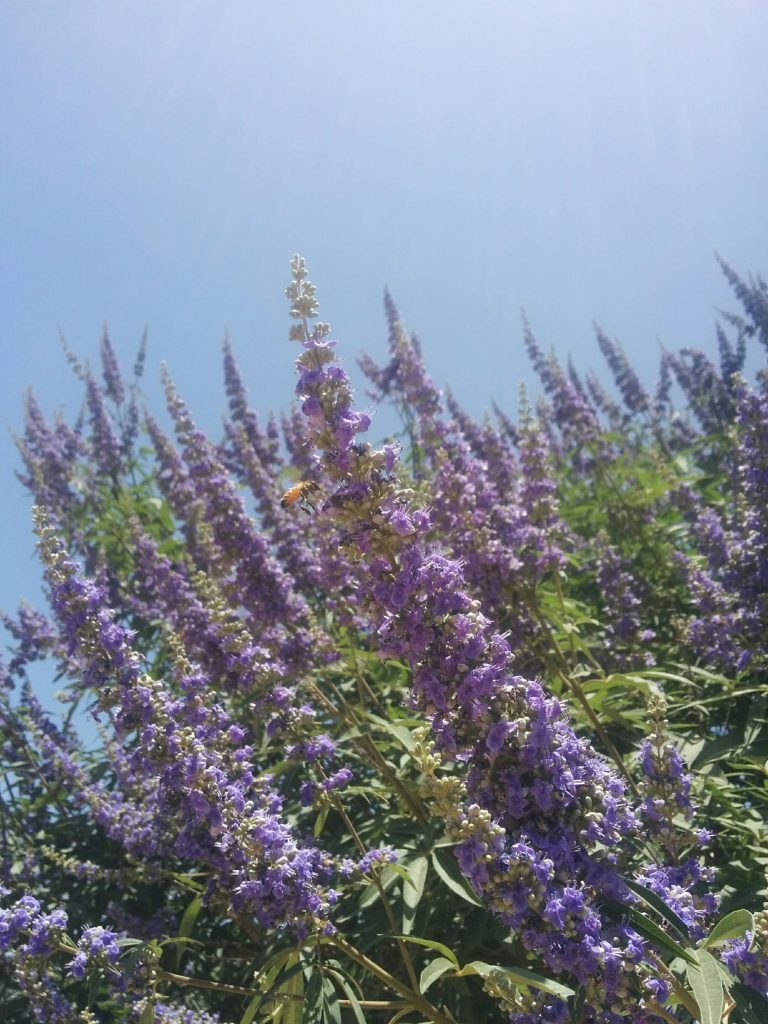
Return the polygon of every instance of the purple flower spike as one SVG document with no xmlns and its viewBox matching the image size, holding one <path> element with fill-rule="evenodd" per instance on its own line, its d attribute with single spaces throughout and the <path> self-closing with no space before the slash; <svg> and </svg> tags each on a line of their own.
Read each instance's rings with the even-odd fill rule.
<svg viewBox="0 0 768 1024">
<path fill-rule="evenodd" d="M 310 408 L 305 438 L 318 457 L 328 498 L 326 507 L 343 531 L 343 543 L 356 577 L 357 593 L 382 655 L 406 660 L 413 673 L 412 705 L 424 714 L 432 729 L 432 747 L 424 763 L 430 778 L 437 812 L 444 816 L 449 834 L 456 840 L 459 864 L 475 890 L 548 969 L 563 973 L 584 984 L 594 1018 L 612 1024 L 636 1015 L 648 994 L 643 982 L 656 972 L 645 958 L 645 943 L 631 928 L 602 921 L 595 894 L 628 898 L 615 866 L 621 846 L 637 835 L 638 821 L 625 796 L 623 782 L 584 739 L 577 738 L 559 701 L 549 696 L 539 684 L 512 673 L 510 645 L 493 628 L 465 575 L 470 567 L 446 557 L 427 536 L 428 520 L 398 486 L 393 454 L 357 444 L 351 431 L 340 436 L 339 423 L 354 423 L 351 386 L 322 331 L 310 332 L 306 317 L 294 335 L 304 346 L 296 362 L 299 379 L 297 393 L 304 408 Z M 526 507 L 534 510 L 527 529 L 546 529 L 556 518 L 551 483 L 542 471 L 541 435 L 531 429 L 524 452 Z M 519 559 L 533 558 L 537 571 L 560 564 L 557 546 L 537 538 Z M 435 775 L 440 759 L 466 766 L 461 779 Z M 530 1021 L 566 1019 L 562 1000 L 549 1000 L 549 1009 Z M 401 363 L 393 363 L 391 377 L 365 367 L 380 389 L 390 388 Z M 580 441 L 591 435 L 596 419 L 584 408 Z M 567 387 L 552 369 L 553 386 Z M 395 329 L 396 344 L 406 353 L 401 334 Z M 460 495 L 470 494 L 469 475 Z"/>
</svg>

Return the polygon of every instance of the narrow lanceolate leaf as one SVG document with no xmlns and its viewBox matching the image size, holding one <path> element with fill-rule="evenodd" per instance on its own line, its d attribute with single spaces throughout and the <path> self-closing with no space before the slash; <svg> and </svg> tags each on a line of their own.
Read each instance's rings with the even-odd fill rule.
<svg viewBox="0 0 768 1024">
<path fill-rule="evenodd" d="M 604 678 L 590 679 L 582 685 L 586 693 L 615 689 L 620 689 L 625 692 L 636 690 L 648 690 L 650 685 L 648 680 L 640 674 L 628 674 L 614 673 Z"/>
<path fill-rule="evenodd" d="M 721 1024 L 724 1001 L 723 985 L 717 963 L 712 955 L 706 949 L 698 949 L 693 952 L 698 966 L 689 965 L 687 969 L 688 981 L 699 1005 L 699 1016 L 700 1024 Z"/>
<path fill-rule="evenodd" d="M 303 1011 L 302 1024 L 323 1024 L 324 996 L 323 975 L 319 970 L 315 970 L 311 975 L 306 987 L 303 1004 Z"/>
<path fill-rule="evenodd" d="M 726 915 L 716 923 L 710 934 L 701 944 L 703 948 L 711 947 L 732 938 L 741 937 L 748 931 L 754 932 L 754 922 L 753 915 L 745 909 L 739 909 Z"/>
<path fill-rule="evenodd" d="M 271 1024 L 302 1024 L 303 1014 L 304 976 L 299 963 L 298 954 L 293 950 L 287 960 L 288 968 L 281 977 L 279 984 L 274 990 L 272 998 L 275 1008 L 271 1020 Z"/>
<path fill-rule="evenodd" d="M 365 1017 L 357 994 L 350 983 L 341 971 L 326 968 L 330 974 L 341 987 L 350 1004 L 350 1008 L 355 1018 L 356 1024 L 366 1024 Z"/>
<path fill-rule="evenodd" d="M 687 943 L 689 938 L 686 924 L 664 901 L 660 896 L 647 887 L 633 880 L 625 879 L 626 886 L 651 907 L 678 932 L 679 936 Z"/>
<path fill-rule="evenodd" d="M 482 906 L 481 900 L 477 897 L 464 877 L 454 859 L 445 856 L 434 851 L 431 857 L 434 868 L 439 877 L 450 890 L 467 902 L 477 906 Z"/>
<path fill-rule="evenodd" d="M 342 1024 L 341 1010 L 335 988 L 333 983 L 329 977 L 323 977 L 323 1024 Z"/>
<path fill-rule="evenodd" d="M 586 989 L 581 985 L 577 990 L 571 1006 L 571 1024 L 578 1024 L 582 1019 L 583 1010 L 586 999 Z"/>
<path fill-rule="evenodd" d="M 154 1024 L 155 1020 L 155 1005 L 154 1000 L 150 1000 L 144 1008 L 139 1019 L 139 1024 Z"/>
<path fill-rule="evenodd" d="M 414 943 L 436 951 L 446 957 L 458 971 L 460 965 L 455 953 L 446 945 L 438 941 L 412 936 L 400 935 L 393 938 L 398 938 L 404 941 Z"/>
<path fill-rule="evenodd" d="M 363 889 L 359 901 L 359 906 L 362 910 L 374 903 L 381 898 L 381 890 L 388 891 L 392 886 L 398 877 L 398 873 L 395 869 L 400 869 L 400 865 L 394 865 L 390 864 L 385 867 L 376 883 L 372 882 Z"/>
<path fill-rule="evenodd" d="M 514 987 L 523 986 L 536 988 L 566 1000 L 574 995 L 574 989 L 524 968 L 493 965 L 480 961 L 472 961 L 456 973 L 458 977 L 476 974 L 484 978 L 491 976 L 499 977 L 509 985 Z"/>
<path fill-rule="evenodd" d="M 427 965 L 421 973 L 419 985 L 420 992 L 424 994 L 432 984 L 447 972 L 455 970 L 454 964 L 449 960 L 443 957 L 438 957 Z"/>
<path fill-rule="evenodd" d="M 291 975 L 301 970 L 295 950 L 281 950 L 268 959 L 254 978 L 254 987 L 258 987 L 262 992 L 248 1005 L 242 1024 L 251 1024 L 261 1006 L 268 1001 L 274 1006 L 274 988 L 279 983 L 284 984 Z M 290 965 L 287 970 L 283 970 L 286 964 Z M 249 1021 L 248 1013 L 252 1011 L 252 1015 Z M 255 1006 L 251 1007 L 255 1001 Z"/>
<path fill-rule="evenodd" d="M 411 932 L 420 900 L 423 894 L 429 863 L 426 857 L 418 857 L 406 865 L 407 875 L 403 887 L 403 900 L 404 906 L 402 932 L 407 935 Z"/>
<path fill-rule="evenodd" d="M 397 740 L 406 750 L 410 751 L 414 748 L 415 742 L 411 730 L 404 726 L 394 724 L 368 711 L 367 718 L 377 724 Z"/>
<path fill-rule="evenodd" d="M 610 907 L 619 915 L 628 920 L 639 934 L 674 956 L 679 957 L 689 965 L 697 966 L 697 961 L 692 957 L 692 952 L 685 948 L 670 936 L 657 924 L 634 907 L 627 904 L 622 904 L 606 900 L 606 907 Z"/>
<path fill-rule="evenodd" d="M 239 1024 L 252 1024 L 256 1017 L 256 1014 L 263 999 L 262 994 L 256 994 L 248 1004 L 244 1013 L 239 1022 Z"/>
<path fill-rule="evenodd" d="M 316 839 L 321 834 L 327 819 L 330 808 L 327 806 L 322 807 L 316 818 L 313 829 L 313 834 Z"/>
<path fill-rule="evenodd" d="M 728 759 L 733 756 L 733 752 L 744 745 L 744 736 L 742 732 L 715 737 L 703 745 L 701 749 L 691 763 L 692 768 L 700 769 L 706 765 L 724 758 Z"/>
<path fill-rule="evenodd" d="M 178 928 L 177 937 L 190 937 L 202 907 L 202 900 L 200 896 L 195 896 L 185 910 Z"/>
</svg>

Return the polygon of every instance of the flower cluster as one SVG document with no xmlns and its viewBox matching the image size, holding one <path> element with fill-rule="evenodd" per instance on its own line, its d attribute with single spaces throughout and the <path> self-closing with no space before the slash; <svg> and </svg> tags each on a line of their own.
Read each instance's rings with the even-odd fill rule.
<svg viewBox="0 0 768 1024">
<path fill-rule="evenodd" d="M 768 495 L 768 396 L 764 390 L 752 391 L 743 380 L 735 378 L 737 410 L 728 497 L 720 508 L 706 506 L 695 496 L 689 497 L 688 514 L 698 541 L 699 554 L 683 558 L 695 609 L 688 628 L 693 649 L 709 661 L 741 670 L 766 653 L 764 638 L 768 612 L 768 522 L 765 517 Z"/>
<path fill-rule="evenodd" d="M 81 787 L 110 834 L 136 854 L 148 843 L 150 851 L 173 850 L 175 854 L 206 865 L 211 871 L 210 895 L 226 901 L 236 913 L 249 913 L 266 926 L 287 922 L 300 929 L 324 926 L 336 894 L 319 883 L 330 875 L 331 863 L 319 849 L 297 843 L 289 827 L 280 820 L 281 801 L 268 775 L 259 776 L 250 764 L 252 749 L 243 743 L 244 733 L 205 692 L 205 678 L 196 677 L 187 663 L 179 664 L 181 697 L 174 697 L 166 685 L 142 672 L 139 659 L 130 646 L 130 634 L 116 622 L 97 587 L 82 578 L 76 566 L 66 556 L 42 513 L 38 513 L 40 547 L 51 591 L 51 601 L 62 630 L 81 665 L 84 684 L 99 693 L 99 707 L 110 714 L 117 738 L 124 742 L 117 767 L 126 789 L 120 794 L 105 794 L 91 784 Z M 62 753 L 58 764 L 75 783 L 80 773 Z M 134 735 L 141 741 L 133 750 L 128 740 Z M 131 809 L 145 820 L 140 829 Z"/>
<path fill-rule="evenodd" d="M 637 1007 L 643 1003 L 643 941 L 632 929 L 603 922 L 592 894 L 596 889 L 618 896 L 624 891 L 611 850 L 631 840 L 637 825 L 620 780 L 582 738 L 576 737 L 559 701 L 547 695 L 540 685 L 510 673 L 510 649 L 467 590 L 462 564 L 445 557 L 429 539 L 430 513 L 412 506 L 391 475 L 396 465 L 384 450 L 375 451 L 355 439 L 368 425 L 368 416 L 354 411 L 350 385 L 327 337 L 307 332 L 297 364 L 297 393 L 308 421 L 308 441 L 316 448 L 327 496 L 322 511 L 343 524 L 346 545 L 357 567 L 357 588 L 382 655 L 406 660 L 413 673 L 412 704 L 428 715 L 436 751 L 466 765 L 465 781 L 448 816 L 463 871 L 486 900 L 550 969 L 574 975 L 589 991 L 590 1004 L 604 1021 L 622 1019 L 619 1007 Z"/>
<path fill-rule="evenodd" d="M 706 930 L 718 908 L 719 901 L 710 888 L 715 879 L 713 869 L 691 854 L 691 847 L 705 847 L 714 837 L 706 828 L 691 832 L 696 810 L 691 798 L 691 776 L 680 753 L 668 737 L 667 705 L 662 697 L 655 695 L 649 699 L 649 735 L 641 744 L 640 753 L 642 806 L 640 811 L 646 833 L 654 838 L 666 855 L 666 863 L 647 865 L 639 875 L 638 880 L 662 898 L 686 925 L 692 939 L 698 940 L 704 937 Z"/>
<path fill-rule="evenodd" d="M 63 909 L 58 908 L 49 913 L 43 912 L 40 902 L 31 895 L 24 895 L 8 907 L 0 908 L 0 950 L 13 956 L 15 979 L 26 994 L 36 1013 L 37 1019 L 56 1024 L 72 1024 L 74 1005 L 61 992 L 55 976 L 48 967 L 49 959 L 56 951 L 66 937 L 67 915 Z M 9 889 L 1 887 L 0 897 L 4 898 L 10 895 Z"/>
<path fill-rule="evenodd" d="M 647 646 L 654 637 L 654 630 L 643 628 L 640 616 L 643 603 L 638 595 L 639 585 L 627 568 L 616 549 L 608 543 L 607 538 L 598 538 L 600 550 L 596 568 L 596 575 L 603 605 L 607 652 L 613 665 L 621 670 L 643 665 L 651 668 L 656 661 Z"/>
<path fill-rule="evenodd" d="M 262 418 L 252 406 L 228 339 L 222 356 L 229 411 L 220 439 L 206 437 L 163 370 L 169 431 L 136 403 L 144 346 L 131 383 L 104 333 L 98 372 L 67 355 L 86 392 L 83 413 L 74 424 L 46 420 L 31 394 L 19 446 L 35 513 L 49 614 L 24 605 L 2 619 L 9 647 L 0 660 L 1 877 L 18 898 L 0 914 L 0 1001 L 11 1024 L 100 1024 L 117 1016 L 128 1024 L 201 1024 L 272 1017 L 334 1020 L 384 1011 L 435 1023 L 511 1020 L 514 1024 L 687 1024 L 702 1016 L 694 960 L 719 955 L 733 977 L 724 1013 L 768 997 L 765 912 L 715 924 L 721 886 L 725 911 L 750 904 L 768 840 L 762 766 L 768 535 L 768 376 L 742 380 L 748 340 L 768 338 L 764 284 L 729 276 L 746 311 L 718 327 L 719 366 L 701 352 L 662 352 L 657 386 L 645 386 L 618 343 L 597 330 L 613 386 L 542 349 L 526 324 L 525 343 L 544 395 L 478 420 L 428 376 L 425 346 L 407 330 L 387 293 L 388 352 L 383 362 L 361 358 L 371 400 L 395 405 L 403 431 L 375 446 L 365 441 L 373 412 L 359 407 L 301 258 L 294 258 L 288 293 L 298 351 L 296 401 L 284 415 Z M 49 668 L 60 688 L 67 715 L 61 722 L 35 690 Z M 643 698 L 650 693 L 650 728 L 644 725 Z"/>
<path fill-rule="evenodd" d="M 768 998 L 768 910 L 764 909 L 754 916 L 754 931 L 748 931 L 744 937 L 730 941 L 723 953 L 722 958 L 732 975 L 740 979 L 747 985 Z"/>
<path fill-rule="evenodd" d="M 380 368 L 367 356 L 360 365 L 375 386 L 372 397 L 394 401 L 408 433 L 412 469 L 416 482 L 429 469 L 430 531 L 441 538 L 452 557 L 461 562 L 464 585 L 489 609 L 515 607 L 515 616 L 499 616 L 498 624 L 508 631 L 510 644 L 517 656 L 529 658 L 538 627 L 529 610 L 530 600 L 543 576 L 562 568 L 568 533 L 559 517 L 551 471 L 549 443 L 540 425 L 524 414 L 522 428 L 511 433 L 518 448 L 517 458 L 500 430 L 476 424 L 450 395 L 444 408 L 440 394 L 427 374 L 418 340 L 408 335 L 388 294 L 385 302 L 390 328 L 388 364 Z M 394 454 L 384 447 L 388 459 Z"/>
<path fill-rule="evenodd" d="M 116 933 L 101 926 L 97 926 L 83 930 L 78 943 L 78 951 L 71 963 L 69 968 L 73 977 L 81 979 L 85 977 L 87 968 L 91 965 L 115 965 L 119 959 L 120 951 Z"/>
</svg>

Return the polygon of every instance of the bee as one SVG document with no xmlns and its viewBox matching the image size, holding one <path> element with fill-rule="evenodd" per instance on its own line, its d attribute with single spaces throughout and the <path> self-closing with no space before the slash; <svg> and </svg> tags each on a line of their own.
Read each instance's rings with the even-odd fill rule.
<svg viewBox="0 0 768 1024">
<path fill-rule="evenodd" d="M 299 508 L 308 514 L 316 511 L 316 507 L 312 500 L 315 493 L 320 491 L 320 487 L 316 482 L 307 480 L 302 480 L 285 492 L 281 499 L 280 504 L 282 508 L 287 508 L 297 503 Z"/>
</svg>

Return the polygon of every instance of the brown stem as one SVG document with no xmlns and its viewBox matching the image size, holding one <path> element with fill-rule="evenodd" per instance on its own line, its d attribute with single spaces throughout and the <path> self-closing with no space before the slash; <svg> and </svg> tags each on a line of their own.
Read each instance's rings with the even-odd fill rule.
<svg viewBox="0 0 768 1024">
<path fill-rule="evenodd" d="M 243 987 L 221 982 L 217 982 L 206 979 L 197 978 L 181 975 L 158 968 L 154 970 L 158 980 L 171 982 L 177 984 L 216 991 L 231 995 L 236 995 L 253 997 L 260 994 L 258 990 Z"/>
<path fill-rule="evenodd" d="M 410 989 L 403 983 L 339 936 L 335 935 L 325 941 L 334 946 L 350 958 L 359 964 L 412 1004 L 414 1008 L 419 1010 L 435 1024 L 452 1024 L 451 1020 L 447 1017 L 436 1007 L 416 991 Z"/>
<path fill-rule="evenodd" d="M 367 851 L 354 826 L 339 800 L 335 800 L 333 806 L 342 819 L 360 853 L 365 855 Z M 394 936 L 399 931 L 392 908 L 380 879 L 376 873 L 374 877 L 374 882 L 379 892 L 385 912 Z M 414 989 L 418 990 L 418 982 L 412 962 L 406 945 L 401 939 L 397 939 L 397 944 L 411 983 Z M 323 779 L 327 778 L 322 768 L 318 764 L 317 771 Z"/>
</svg>

